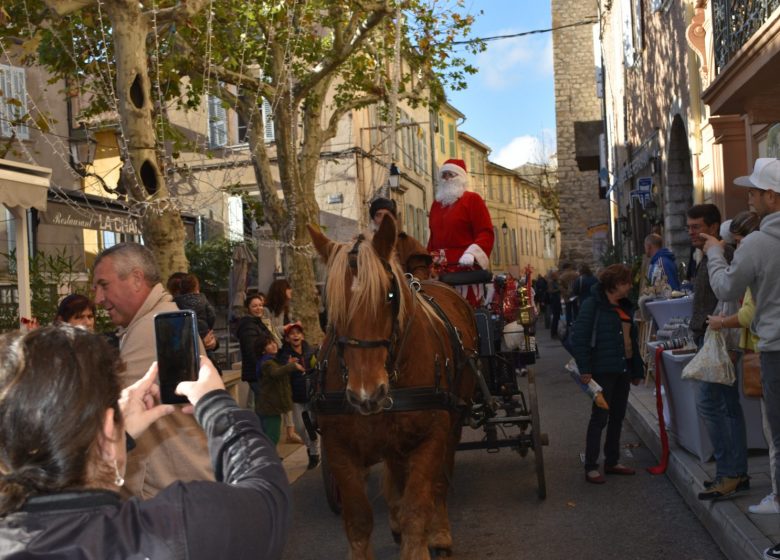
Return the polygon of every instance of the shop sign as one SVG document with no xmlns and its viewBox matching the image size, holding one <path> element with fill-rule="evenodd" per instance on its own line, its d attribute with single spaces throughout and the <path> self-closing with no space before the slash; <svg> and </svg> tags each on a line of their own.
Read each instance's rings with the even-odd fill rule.
<svg viewBox="0 0 780 560">
<path fill-rule="evenodd" d="M 75 209 L 53 203 L 49 203 L 47 211 L 41 217 L 41 221 L 47 224 L 105 231 L 110 231 L 118 233 L 137 235 L 141 234 L 137 221 L 133 216 L 99 211 L 82 207 Z"/>
</svg>

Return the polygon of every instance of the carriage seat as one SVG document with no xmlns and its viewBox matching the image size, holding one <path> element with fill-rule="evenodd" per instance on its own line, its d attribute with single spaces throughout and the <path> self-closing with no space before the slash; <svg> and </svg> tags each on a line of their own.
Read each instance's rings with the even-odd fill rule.
<svg viewBox="0 0 780 560">
<path fill-rule="evenodd" d="M 477 284 L 488 284 L 493 282 L 493 273 L 488 270 L 481 270 L 474 270 L 450 272 L 439 275 L 438 280 L 451 286 Z"/>
</svg>

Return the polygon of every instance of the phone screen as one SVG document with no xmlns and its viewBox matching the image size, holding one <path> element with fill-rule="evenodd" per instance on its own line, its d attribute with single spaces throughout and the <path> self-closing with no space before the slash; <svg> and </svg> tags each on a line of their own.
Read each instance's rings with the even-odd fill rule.
<svg viewBox="0 0 780 560">
<path fill-rule="evenodd" d="M 198 342 L 197 322 L 194 312 L 190 310 L 181 310 L 172 312 L 158 313 L 154 318 L 156 346 L 158 366 L 158 375 L 160 386 L 161 402 L 167 404 L 179 404 L 188 402 L 186 397 L 175 394 L 175 390 L 179 382 L 196 380 L 199 367 Z"/>
</svg>

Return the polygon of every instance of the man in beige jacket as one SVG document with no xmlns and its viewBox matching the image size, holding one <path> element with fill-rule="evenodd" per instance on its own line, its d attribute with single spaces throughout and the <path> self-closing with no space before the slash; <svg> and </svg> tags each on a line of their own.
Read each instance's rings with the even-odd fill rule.
<svg viewBox="0 0 780 560">
<path fill-rule="evenodd" d="M 96 303 L 107 311 L 113 323 L 119 327 L 120 354 L 127 367 L 121 375 L 123 387 L 127 387 L 142 377 L 156 357 L 156 350 L 153 318 L 156 313 L 179 309 L 161 284 L 160 272 L 153 254 L 144 246 L 134 243 L 122 243 L 105 250 L 98 257 L 95 263 L 93 281 Z M 177 480 L 215 480 L 209 457 L 205 433 L 191 416 L 177 411 L 153 424 L 136 442 L 136 447 L 129 453 L 123 491 L 124 497 L 135 496 L 146 499 L 154 496 L 165 487 Z M 205 351 L 201 344 L 200 354 L 205 355 Z"/>
</svg>

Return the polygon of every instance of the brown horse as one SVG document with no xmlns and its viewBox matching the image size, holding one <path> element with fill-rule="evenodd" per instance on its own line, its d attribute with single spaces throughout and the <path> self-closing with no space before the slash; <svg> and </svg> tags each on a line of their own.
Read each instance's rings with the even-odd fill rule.
<svg viewBox="0 0 780 560">
<path fill-rule="evenodd" d="M 450 555 L 452 540 L 446 506 L 446 496 L 462 425 L 462 415 L 469 410 L 476 380 L 473 368 L 478 340 L 473 310 L 453 289 L 437 282 L 424 282 L 422 286 L 405 278 L 393 255 L 397 228 L 393 219 L 387 216 L 370 242 L 360 238 L 353 244 L 337 244 L 310 226 L 311 237 L 328 270 L 326 292 L 329 329 L 320 354 L 320 382 L 313 401 L 326 455 L 341 495 L 343 520 L 352 559 L 373 559 L 370 540 L 374 519 L 364 483 L 369 466 L 385 461 L 384 490 L 389 507 L 391 529 L 401 544 L 401 558 L 407 560 L 430 559 L 429 547 L 437 554 Z"/>
</svg>

